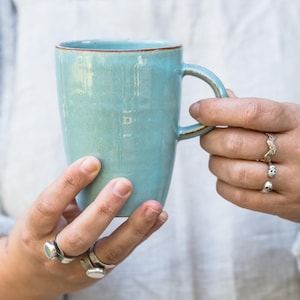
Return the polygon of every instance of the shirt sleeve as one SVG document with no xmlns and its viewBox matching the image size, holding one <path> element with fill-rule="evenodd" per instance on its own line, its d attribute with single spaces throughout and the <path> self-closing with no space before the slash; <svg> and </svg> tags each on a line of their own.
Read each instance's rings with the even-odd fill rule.
<svg viewBox="0 0 300 300">
<path fill-rule="evenodd" d="M 294 243 L 291 250 L 293 255 L 295 256 L 297 260 L 297 264 L 299 272 L 300 272 L 300 230 L 297 235 Z"/>
<path fill-rule="evenodd" d="M 0 237 L 8 235 L 14 225 L 14 221 L 13 219 L 8 217 L 1 214 L 0 215 Z"/>
</svg>

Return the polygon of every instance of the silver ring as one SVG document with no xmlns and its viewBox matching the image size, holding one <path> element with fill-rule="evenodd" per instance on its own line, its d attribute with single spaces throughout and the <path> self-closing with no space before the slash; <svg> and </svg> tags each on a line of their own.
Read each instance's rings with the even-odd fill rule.
<svg viewBox="0 0 300 300">
<path fill-rule="evenodd" d="M 272 191 L 273 187 L 273 185 L 271 181 L 266 181 L 262 190 L 263 193 L 268 193 Z"/>
<path fill-rule="evenodd" d="M 98 257 L 96 255 L 94 251 L 95 250 L 96 242 L 87 252 L 85 256 L 80 260 L 80 262 L 82 266 L 86 271 L 86 275 L 91 278 L 99 279 L 104 277 L 107 273 L 107 269 L 111 269 L 115 267 L 115 265 L 113 264 L 106 264 L 100 261 Z"/>
<path fill-rule="evenodd" d="M 106 275 L 105 270 L 103 267 L 97 267 L 93 265 L 89 257 L 88 252 L 87 252 L 85 256 L 79 261 L 86 272 L 86 275 L 91 278 L 97 279 L 101 279 L 102 278 Z"/>
<path fill-rule="evenodd" d="M 277 171 L 276 167 L 274 165 L 270 164 L 268 167 L 268 177 L 271 178 L 272 178 L 276 175 Z"/>
<path fill-rule="evenodd" d="M 64 264 L 67 264 L 72 262 L 76 257 L 69 257 L 65 255 L 59 244 L 58 240 L 58 236 L 57 234 L 55 238 L 53 241 L 49 242 L 49 241 L 44 243 L 44 252 L 46 256 L 49 260 L 53 260 L 55 259 Z"/>
<path fill-rule="evenodd" d="M 260 161 L 267 163 L 271 163 L 271 161 L 272 157 L 276 154 L 277 150 L 275 143 L 276 138 L 274 134 L 270 133 L 264 133 L 268 136 L 267 143 L 269 149 L 264 156 L 264 158 Z"/>
</svg>

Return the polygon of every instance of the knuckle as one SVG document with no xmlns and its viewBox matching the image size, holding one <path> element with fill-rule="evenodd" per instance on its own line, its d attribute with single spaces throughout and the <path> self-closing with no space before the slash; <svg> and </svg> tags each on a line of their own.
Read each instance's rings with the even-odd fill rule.
<svg viewBox="0 0 300 300">
<path fill-rule="evenodd" d="M 239 189 L 235 191 L 235 195 L 232 197 L 235 199 L 234 203 L 238 206 L 242 208 L 249 209 L 251 208 L 251 199 L 250 199 L 248 194 L 244 191 Z"/>
<path fill-rule="evenodd" d="M 56 213 L 57 209 L 53 204 L 52 201 L 53 197 L 51 197 L 46 193 L 41 195 L 40 195 L 39 199 L 34 204 L 36 209 L 39 213 L 42 216 L 47 217 L 51 216 Z"/>
<path fill-rule="evenodd" d="M 68 190 L 72 190 L 76 189 L 81 186 L 81 181 L 79 177 L 74 174 L 73 174 L 68 173 L 64 175 L 62 179 L 63 180 L 63 184 L 64 188 Z"/>
<path fill-rule="evenodd" d="M 30 232 L 26 230 L 20 230 L 20 240 L 23 245 L 27 248 L 30 249 L 33 242 L 33 238 L 31 232 Z"/>
<path fill-rule="evenodd" d="M 226 188 L 227 184 L 224 184 L 224 182 L 218 179 L 216 188 L 218 193 L 227 200 L 236 205 L 242 208 L 246 208 L 248 209 L 251 205 L 251 200 L 248 194 L 242 189 L 233 188 L 229 193 Z"/>
<path fill-rule="evenodd" d="M 97 208 L 97 214 L 105 217 L 110 218 L 114 217 L 116 213 L 115 209 L 110 205 L 110 203 L 103 202 L 98 205 L 97 204 L 96 210 Z"/>
<path fill-rule="evenodd" d="M 144 237 L 147 233 L 149 230 L 149 224 L 146 224 L 146 225 L 139 227 L 140 226 L 135 226 L 133 229 L 133 234 L 136 238 L 140 239 Z M 150 223 L 149 221 L 148 223 Z"/>
<path fill-rule="evenodd" d="M 136 219 L 132 218 L 128 218 L 127 222 L 130 227 L 132 233 L 133 234 L 131 235 L 136 237 L 136 239 L 141 239 L 147 234 L 149 230 L 153 225 L 153 220 L 145 218 L 141 219 L 140 218 Z"/>
<path fill-rule="evenodd" d="M 236 203 L 239 207 L 247 209 L 250 209 L 251 205 L 250 206 L 251 202 L 249 198 L 246 194 L 247 193 L 240 193 L 242 192 L 238 193 L 237 192 L 236 199 L 238 199 Z"/>
<path fill-rule="evenodd" d="M 245 111 L 244 116 L 245 124 L 249 125 L 254 124 L 256 123 L 257 119 L 261 116 L 262 112 L 262 106 L 260 102 L 258 101 L 250 101 L 252 102 L 248 102 Z"/>
<path fill-rule="evenodd" d="M 105 253 L 102 255 L 106 258 L 102 260 L 111 263 L 116 263 L 120 261 L 123 257 L 124 255 L 125 249 L 122 248 L 124 247 L 119 246 L 117 247 L 115 247 L 111 248 L 111 247 L 106 249 Z"/>
<path fill-rule="evenodd" d="M 224 144 L 227 149 L 228 153 L 231 153 L 231 155 L 235 155 L 241 151 L 243 147 L 245 142 L 244 141 L 243 136 L 242 136 L 235 132 L 231 132 L 231 134 L 227 136 L 224 142 Z"/>
<path fill-rule="evenodd" d="M 68 249 L 76 249 L 76 252 L 80 252 L 80 253 L 86 250 L 88 245 L 89 245 L 89 241 L 86 240 L 85 236 L 81 231 L 73 230 L 72 232 L 68 234 L 68 236 L 67 241 L 65 238 L 65 243 L 67 243 L 68 247 Z M 65 249 L 63 245 L 62 247 L 63 251 Z"/>
<path fill-rule="evenodd" d="M 229 173 L 230 179 L 233 183 L 238 184 L 238 185 L 243 187 L 244 186 L 248 183 L 248 173 L 246 169 L 238 164 L 236 164 L 231 167 L 231 172 Z"/>
</svg>

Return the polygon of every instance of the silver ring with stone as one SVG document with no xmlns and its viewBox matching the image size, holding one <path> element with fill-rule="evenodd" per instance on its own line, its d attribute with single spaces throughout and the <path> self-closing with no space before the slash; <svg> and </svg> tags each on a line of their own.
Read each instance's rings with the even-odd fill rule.
<svg viewBox="0 0 300 300">
<path fill-rule="evenodd" d="M 66 264 L 71 263 L 74 259 L 75 261 L 76 257 L 70 257 L 65 255 L 59 244 L 58 237 L 58 235 L 56 235 L 55 239 L 52 241 L 48 241 L 44 243 L 44 252 L 46 256 L 49 260 L 53 260 L 55 259 L 64 264 Z"/>
<path fill-rule="evenodd" d="M 273 187 L 273 185 L 271 181 L 266 181 L 264 184 L 264 186 L 262 190 L 263 193 L 268 193 L 272 191 Z"/>
<path fill-rule="evenodd" d="M 91 278 L 98 279 L 100 279 L 104 277 L 107 273 L 107 269 L 111 269 L 115 267 L 115 265 L 113 264 L 106 264 L 100 261 L 98 257 L 96 255 L 94 251 L 95 250 L 96 242 L 87 252 L 85 256 L 80 260 L 80 262 L 82 266 L 86 271 L 86 275 Z"/>
</svg>

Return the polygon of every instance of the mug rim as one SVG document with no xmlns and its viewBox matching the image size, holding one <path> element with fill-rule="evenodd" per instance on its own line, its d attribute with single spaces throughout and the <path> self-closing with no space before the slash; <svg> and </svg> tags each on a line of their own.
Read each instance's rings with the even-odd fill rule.
<svg viewBox="0 0 300 300">
<path fill-rule="evenodd" d="M 134 40 L 133 39 L 117 40 L 88 39 L 86 40 L 76 40 L 64 41 L 59 43 L 55 45 L 55 48 L 59 50 L 65 50 L 76 51 L 83 52 L 81 51 L 90 52 L 104 52 L 108 53 L 113 52 L 146 52 L 162 50 L 171 50 L 178 49 L 182 48 L 182 44 L 174 41 L 162 40 L 150 40 L 146 39 Z"/>
</svg>

